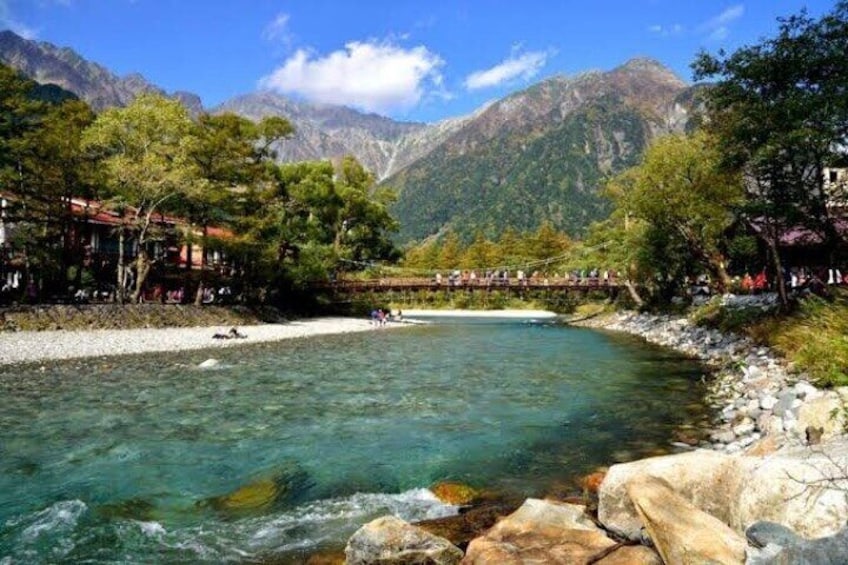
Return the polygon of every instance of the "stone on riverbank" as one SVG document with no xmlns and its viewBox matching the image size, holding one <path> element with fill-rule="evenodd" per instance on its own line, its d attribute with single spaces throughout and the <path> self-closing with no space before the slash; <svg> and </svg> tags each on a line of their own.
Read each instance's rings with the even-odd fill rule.
<svg viewBox="0 0 848 565">
<path fill-rule="evenodd" d="M 484 536 L 472 541 L 462 562 L 465 565 L 480 565 L 484 564 L 515 565 L 530 563 L 585 563 L 590 559 L 614 548 L 617 544 L 612 540 L 586 516 L 583 506 L 533 499 L 528 499 L 519 509 L 499 522 Z M 646 547 L 619 547 L 596 563 L 608 565 L 615 563 L 660 564 L 657 554 Z"/>
<path fill-rule="evenodd" d="M 757 522 L 748 528 L 745 535 L 754 547 L 749 552 L 750 557 L 746 564 L 753 565 L 791 564 L 796 565 L 840 565 L 848 563 L 848 529 L 844 529 L 832 536 L 816 539 L 806 540 L 782 525 L 769 522 Z"/>
<path fill-rule="evenodd" d="M 762 520 L 770 520 L 784 525 L 808 537 L 829 536 L 840 530 L 848 519 L 848 507 L 845 503 L 845 492 L 848 488 L 848 441 L 842 440 L 810 448 L 804 447 L 787 448 L 767 457 L 733 456 L 705 450 L 653 458 L 613 466 L 601 486 L 599 494 L 599 519 L 606 528 L 629 539 L 638 540 L 643 523 L 627 491 L 627 485 L 632 481 L 647 476 L 666 480 L 678 494 L 702 511 L 714 516 L 738 532 L 742 532 L 751 523 Z"/>
<path fill-rule="evenodd" d="M 345 550 L 347 565 L 402 565 L 413 564 L 452 565 L 458 564 L 463 558 L 462 551 L 445 539 L 431 534 L 421 528 L 412 525 L 394 516 L 385 516 L 372 521 L 360 528 L 349 540 Z"/>
<path fill-rule="evenodd" d="M 746 540 L 718 519 L 700 510 L 676 493 L 666 481 L 648 476 L 641 476 L 627 483 L 627 492 L 651 539 L 665 563 L 684 564 L 715 563 L 732 565 L 741 563 L 745 560 Z"/>
</svg>

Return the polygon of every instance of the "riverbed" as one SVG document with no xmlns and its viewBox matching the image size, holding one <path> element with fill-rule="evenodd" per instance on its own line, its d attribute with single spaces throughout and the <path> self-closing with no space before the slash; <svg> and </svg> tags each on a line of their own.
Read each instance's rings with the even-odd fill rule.
<svg viewBox="0 0 848 565">
<path fill-rule="evenodd" d="M 206 350 L 46 362 L 0 368 L 0 555 L 26 562 L 119 562 L 172 561 L 213 562 L 290 559 L 321 549 L 338 548 L 359 525 L 388 512 L 413 520 L 449 515 L 458 509 L 438 502 L 425 488 L 442 480 L 460 481 L 502 496 L 539 496 L 561 489 L 568 479 L 603 465 L 670 450 L 679 431 L 700 429 L 709 415 L 703 404 L 702 368 L 695 362 L 635 338 L 559 326 L 543 319 L 453 319 L 392 331 L 379 330 Z M 274 485 L 266 502 L 244 508 L 221 502 L 245 485 Z M 197 367 L 212 355 L 220 362 L 208 370 Z"/>
</svg>

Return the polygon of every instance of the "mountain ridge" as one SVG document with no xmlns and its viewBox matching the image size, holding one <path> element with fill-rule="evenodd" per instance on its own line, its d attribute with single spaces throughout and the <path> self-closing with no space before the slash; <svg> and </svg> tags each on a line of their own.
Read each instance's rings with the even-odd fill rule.
<svg viewBox="0 0 848 565">
<path fill-rule="evenodd" d="M 202 112 L 202 103 L 196 94 L 184 92 L 169 94 L 148 81 L 140 73 L 131 73 L 123 77 L 118 76 L 99 64 L 87 60 L 69 47 L 58 47 L 48 42 L 24 39 L 10 30 L 2 30 L 0 34 L 0 61 L 41 84 L 54 84 L 77 95 L 98 112 L 107 108 L 125 106 L 142 92 L 153 92 L 178 99 L 193 113 Z"/>
<path fill-rule="evenodd" d="M 558 228 L 578 236 L 590 222 L 604 216 L 607 206 L 597 191 L 605 178 L 637 162 L 647 145 L 657 136 L 685 131 L 691 126 L 691 113 L 697 105 L 697 90 L 655 59 L 637 56 L 608 71 L 592 70 L 569 76 L 555 75 L 486 104 L 469 114 L 429 124 L 401 121 L 340 106 L 297 101 L 268 90 L 238 95 L 211 109 L 211 113 L 232 112 L 254 120 L 269 116 L 283 116 L 295 126 L 295 136 L 276 145 L 280 162 L 329 159 L 338 160 L 347 154 L 356 157 L 383 185 L 397 188 L 399 197 L 392 210 L 401 223 L 400 241 L 418 240 L 452 230 L 469 240 L 477 230 L 495 238 L 507 228 L 533 229 L 546 219 Z M 56 84 L 85 100 L 96 110 L 127 104 L 141 92 L 166 93 L 136 72 L 120 78 L 98 64 L 87 61 L 70 48 L 26 40 L 9 31 L 0 32 L 0 60 L 40 83 Z M 204 111 L 198 95 L 178 91 L 169 95 L 183 102 L 194 114 Z"/>
</svg>

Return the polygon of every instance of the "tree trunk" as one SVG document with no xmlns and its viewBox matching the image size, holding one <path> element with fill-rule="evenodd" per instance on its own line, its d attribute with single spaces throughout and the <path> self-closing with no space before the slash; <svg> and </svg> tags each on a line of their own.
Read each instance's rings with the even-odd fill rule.
<svg viewBox="0 0 848 565">
<path fill-rule="evenodd" d="M 631 298 L 637 306 L 637 307 L 641 308 L 644 304 L 644 300 L 641 298 L 632 282 L 628 279 L 625 279 L 624 283 L 627 290 Z"/>
<path fill-rule="evenodd" d="M 131 298 L 131 303 L 137 303 L 141 302 L 141 298 L 145 282 L 151 267 L 151 263 L 144 248 L 140 246 L 138 255 L 136 259 L 136 275 L 135 288 Z"/>
<path fill-rule="evenodd" d="M 125 294 L 125 286 L 126 280 L 125 273 L 126 269 L 124 253 L 125 238 L 123 225 L 119 230 L 119 244 L 117 270 L 117 285 L 115 297 L 116 301 L 120 304 L 124 304 Z"/>
<path fill-rule="evenodd" d="M 724 261 L 724 257 L 719 254 L 710 257 L 710 263 L 713 269 L 713 273 L 716 279 L 717 290 L 721 293 L 725 293 L 732 283 L 731 279 L 727 272 Z"/>
<path fill-rule="evenodd" d="M 769 251 L 772 257 L 772 263 L 776 272 L 778 293 L 782 309 L 787 311 L 789 303 L 783 272 L 783 266 L 779 254 L 776 240 L 770 238 L 768 242 Z"/>
<path fill-rule="evenodd" d="M 205 224 L 203 227 L 201 243 L 200 272 L 198 278 L 198 287 L 195 298 L 194 304 L 200 307 L 203 303 L 203 294 L 205 289 L 204 284 L 204 275 L 207 264 L 206 251 L 208 231 L 208 228 Z"/>
</svg>

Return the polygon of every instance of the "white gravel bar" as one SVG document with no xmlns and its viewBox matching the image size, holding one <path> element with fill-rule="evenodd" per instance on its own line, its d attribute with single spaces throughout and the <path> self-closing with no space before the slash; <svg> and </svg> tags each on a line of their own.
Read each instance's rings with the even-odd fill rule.
<svg viewBox="0 0 848 565">
<path fill-rule="evenodd" d="M 213 339 L 214 333 L 227 333 L 229 326 L 151 329 L 16 332 L 0 332 L 0 366 L 20 363 L 116 355 L 229 347 L 247 344 L 324 335 L 383 330 L 404 325 L 391 323 L 379 329 L 365 319 L 334 317 L 301 320 L 278 324 L 238 326 L 239 333 L 246 335 L 246 339 Z"/>
</svg>

